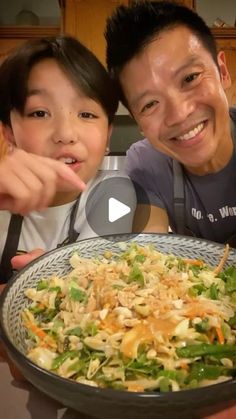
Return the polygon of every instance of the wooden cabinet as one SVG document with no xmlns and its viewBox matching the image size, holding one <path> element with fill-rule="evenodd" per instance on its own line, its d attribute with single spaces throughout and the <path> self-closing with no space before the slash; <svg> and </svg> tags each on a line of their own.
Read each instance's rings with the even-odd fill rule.
<svg viewBox="0 0 236 419">
<path fill-rule="evenodd" d="M 232 85 L 226 92 L 228 99 L 230 105 L 236 106 L 236 26 L 222 27 L 218 28 L 212 27 L 209 25 L 216 40 L 218 48 L 218 50 L 222 50 L 225 52 L 227 65 L 231 76 Z M 213 11 L 214 13 L 214 7 L 216 7 L 216 3 L 208 0 L 208 5 L 207 1 L 199 3 L 198 4 L 198 0 L 182 0 L 182 3 L 189 7 L 193 8 L 195 10 L 200 14 L 200 9 L 202 12 L 202 7 L 199 6 L 205 3 L 206 10 L 211 11 L 211 3 L 214 3 Z M 227 13 L 233 15 L 233 25 L 236 21 L 236 15 L 235 2 L 231 1 L 230 5 L 233 10 L 230 9 Z M 225 12 L 225 8 L 226 6 L 225 2 L 220 2 L 218 3 L 222 8 L 222 13 Z M 202 18 L 206 21 L 206 16 L 201 14 Z M 220 13 L 220 10 L 217 12 Z"/>
<path fill-rule="evenodd" d="M 117 6 L 121 4 L 128 4 L 129 0 L 65 0 L 61 2 L 62 10 L 63 32 L 76 37 L 94 53 L 105 66 L 105 43 L 104 32 L 106 20 Z"/>
<path fill-rule="evenodd" d="M 0 62 L 5 58 L 11 49 L 19 45 L 24 42 L 28 39 L 33 38 L 40 38 L 46 36 L 52 36 L 56 35 L 60 33 L 60 27 L 32 26 L 28 26 L 23 27 L 15 26 L 0 26 Z"/>
<path fill-rule="evenodd" d="M 104 31 L 106 19 L 119 4 L 129 4 L 129 0 L 61 0 L 60 2 L 62 10 L 62 31 L 76 37 L 90 49 L 94 52 L 97 57 L 105 64 L 105 46 Z M 212 31 L 216 39 L 219 50 L 221 49 L 225 51 L 227 63 L 232 79 L 232 87 L 226 92 L 230 105 L 236 105 L 236 27 L 231 27 L 229 28 L 213 28 Z M 181 3 L 197 11 L 197 0 L 181 0 Z M 175 1 L 179 0 L 171 0 Z"/>
</svg>

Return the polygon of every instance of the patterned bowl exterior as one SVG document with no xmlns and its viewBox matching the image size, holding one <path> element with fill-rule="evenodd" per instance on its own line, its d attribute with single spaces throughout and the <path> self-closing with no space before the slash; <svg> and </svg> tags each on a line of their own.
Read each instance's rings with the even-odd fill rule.
<svg viewBox="0 0 236 419">
<path fill-rule="evenodd" d="M 47 277 L 53 274 L 64 275 L 70 271 L 69 258 L 77 250 L 81 256 L 90 257 L 103 254 L 105 250 L 120 252 L 117 242 L 135 242 L 142 245 L 154 244 L 157 249 L 162 252 L 189 258 L 200 258 L 212 266 L 217 266 L 223 254 L 224 246 L 213 242 L 178 235 L 154 234 L 144 234 L 136 235 L 128 234 L 122 235 L 109 236 L 109 240 L 103 237 L 85 240 L 52 251 L 40 257 L 18 273 L 13 281 L 9 282 L 2 295 L 0 309 L 0 318 L 2 338 L 5 344 L 10 357 L 30 382 L 46 394 L 68 406 L 76 410 L 101 419 L 134 419 L 156 419 L 160 418 L 171 419 L 196 417 L 194 413 L 199 407 L 210 406 L 216 403 L 234 400 L 236 393 L 236 379 L 202 388 L 171 393 L 136 393 L 106 389 L 99 389 L 81 384 L 62 378 L 39 367 L 26 358 L 25 332 L 22 323 L 20 313 L 29 303 L 24 294 L 25 290 L 31 287 L 35 287 L 42 277 Z M 236 264 L 236 250 L 230 249 L 227 265 Z"/>
</svg>

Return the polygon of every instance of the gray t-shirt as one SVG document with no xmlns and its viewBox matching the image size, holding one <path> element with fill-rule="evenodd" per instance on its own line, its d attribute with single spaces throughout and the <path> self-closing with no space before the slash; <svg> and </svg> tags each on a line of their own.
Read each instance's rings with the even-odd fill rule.
<svg viewBox="0 0 236 419">
<path fill-rule="evenodd" d="M 197 176 L 184 170 L 185 210 L 185 226 L 192 231 L 195 236 L 222 243 L 227 241 L 232 235 L 236 233 L 236 153 L 234 153 L 227 166 L 217 173 L 201 176 Z M 150 204 L 165 209 L 168 214 L 171 229 L 176 232 L 176 223 L 174 217 L 173 171 L 173 163 L 171 158 L 153 148 L 146 138 L 133 144 L 127 152 L 127 161 L 126 168 L 127 172 L 133 181 L 144 189 L 148 196 Z M 138 192 L 138 203 L 147 203 L 145 198 L 141 191 Z M 236 109 L 231 108 L 230 115 L 236 126 Z"/>
</svg>

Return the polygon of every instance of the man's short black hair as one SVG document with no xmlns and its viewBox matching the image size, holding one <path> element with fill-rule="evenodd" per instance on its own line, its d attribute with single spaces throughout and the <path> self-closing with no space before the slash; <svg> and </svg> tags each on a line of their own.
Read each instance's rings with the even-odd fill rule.
<svg viewBox="0 0 236 419">
<path fill-rule="evenodd" d="M 117 83 L 119 89 L 119 75 L 124 66 L 148 44 L 154 38 L 160 34 L 160 32 L 180 26 L 185 26 L 196 35 L 202 44 L 211 55 L 217 66 L 217 50 L 214 38 L 210 30 L 204 21 L 199 15 L 189 8 L 179 4 L 166 1 L 157 2 L 153 1 L 133 1 L 130 6 L 121 5 L 117 7 L 115 11 L 107 21 L 105 32 L 105 36 L 107 43 L 107 49 L 106 53 L 108 69 L 114 79 Z M 120 91 L 121 100 L 125 103 L 125 99 Z"/>
</svg>

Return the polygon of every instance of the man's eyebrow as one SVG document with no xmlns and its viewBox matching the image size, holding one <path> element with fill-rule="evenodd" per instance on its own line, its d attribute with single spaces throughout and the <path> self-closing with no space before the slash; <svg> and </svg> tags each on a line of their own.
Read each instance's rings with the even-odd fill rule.
<svg viewBox="0 0 236 419">
<path fill-rule="evenodd" d="M 199 57 L 195 55 L 194 55 L 189 59 L 174 72 L 174 76 L 178 76 L 180 72 L 181 73 L 182 72 L 192 65 L 197 63 L 198 61 L 199 63 Z"/>
<path fill-rule="evenodd" d="M 149 90 L 147 90 L 143 92 L 134 97 L 130 104 L 132 106 L 130 107 L 135 107 L 139 102 L 140 101 L 146 96 L 150 94 L 151 94 L 153 93 Z"/>
</svg>

